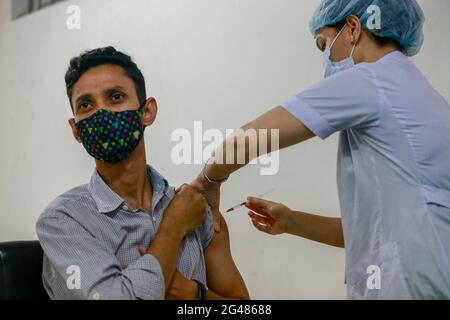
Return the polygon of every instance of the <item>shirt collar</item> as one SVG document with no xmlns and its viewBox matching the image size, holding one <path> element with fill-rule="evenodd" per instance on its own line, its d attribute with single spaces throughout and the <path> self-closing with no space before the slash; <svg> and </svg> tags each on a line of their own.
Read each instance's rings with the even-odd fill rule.
<svg viewBox="0 0 450 320">
<path fill-rule="evenodd" d="M 89 190 L 95 202 L 100 213 L 109 213 L 114 211 L 124 204 L 125 201 L 106 184 L 99 174 L 97 170 L 95 170 L 91 177 L 89 185 Z M 147 164 L 147 173 L 150 183 L 152 184 L 153 190 L 152 207 L 154 208 L 164 195 L 168 195 L 168 190 L 169 186 L 167 180 L 152 167 Z"/>
<path fill-rule="evenodd" d="M 377 62 L 386 61 L 393 59 L 400 58 L 406 58 L 406 56 L 400 51 L 396 50 L 386 55 L 378 60 Z"/>
</svg>

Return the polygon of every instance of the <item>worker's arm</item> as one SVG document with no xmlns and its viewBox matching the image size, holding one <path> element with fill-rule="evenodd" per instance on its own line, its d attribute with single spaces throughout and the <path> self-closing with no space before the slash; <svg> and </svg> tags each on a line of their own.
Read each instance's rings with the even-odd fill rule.
<svg viewBox="0 0 450 320">
<path fill-rule="evenodd" d="M 206 168 L 205 172 L 210 179 L 217 180 L 224 179 L 237 170 L 244 166 L 257 157 L 294 145 L 309 139 L 316 135 L 311 131 L 289 112 L 282 107 L 277 107 L 266 113 L 242 127 L 242 131 L 232 135 L 220 146 L 216 150 L 213 158 L 217 163 L 210 163 Z M 259 130 L 266 130 L 260 132 L 267 132 L 267 149 L 259 149 L 257 154 L 251 154 L 251 146 L 259 146 L 261 135 Z M 227 150 L 234 150 L 234 160 L 232 164 L 226 164 L 227 154 Z M 277 143 L 273 144 L 271 130 L 278 130 L 279 134 Z M 240 154 L 245 154 L 245 164 L 237 164 L 237 156 Z M 255 136 L 247 134 L 247 130 L 253 130 L 257 133 Z M 275 146 L 274 150 L 271 149 Z"/>
<path fill-rule="evenodd" d="M 288 111 L 282 107 L 278 107 L 273 109 L 247 124 L 243 126 L 241 131 L 229 136 L 216 150 L 208 165 L 204 168 L 204 172 L 210 179 L 217 180 L 221 180 L 227 177 L 234 172 L 246 165 L 256 157 L 294 145 L 314 137 L 314 133 Z M 214 212 L 219 212 L 220 186 L 207 181 L 202 172 L 192 184 L 192 185 L 204 193 Z M 266 140 L 267 144 L 266 148 L 259 149 L 260 143 L 260 137 L 264 136 L 259 133 L 267 133 Z M 227 163 L 227 150 L 233 150 L 234 160 L 232 163 Z M 215 227 L 216 231 L 220 230 L 220 218 L 215 214 Z M 244 163 L 238 164 L 237 158 L 240 153 L 245 155 Z M 278 136 L 274 135 L 279 141 L 272 141 L 272 130 L 278 130 Z M 258 149 L 256 154 L 251 151 L 253 146 L 257 146 Z M 248 130 L 253 130 L 257 131 L 255 135 L 248 134 Z"/>
<path fill-rule="evenodd" d="M 247 208 L 250 209 L 249 215 L 255 228 L 263 232 L 273 235 L 286 233 L 302 237 L 314 241 L 333 246 L 343 248 L 345 247 L 341 218 L 319 216 L 297 211 L 293 211 L 287 207 L 281 204 L 261 199 L 249 197 L 246 204 Z"/>
</svg>

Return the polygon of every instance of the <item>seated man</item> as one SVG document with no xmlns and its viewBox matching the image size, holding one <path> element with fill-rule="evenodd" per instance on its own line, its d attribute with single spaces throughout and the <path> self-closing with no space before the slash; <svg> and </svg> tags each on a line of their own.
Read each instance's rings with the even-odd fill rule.
<svg viewBox="0 0 450 320">
<path fill-rule="evenodd" d="M 157 104 L 154 98 L 146 99 L 145 81 L 143 75 L 131 58 L 111 47 L 90 51 L 72 59 L 65 77 L 68 95 L 74 116 L 69 122 L 76 140 L 83 145 L 90 155 L 95 158 L 96 168 L 89 183 L 75 188 L 55 199 L 43 212 L 36 225 L 38 237 L 44 251 L 43 280 L 45 287 L 51 299 L 248 299 L 249 295 L 243 280 L 231 256 L 228 233 L 225 222 L 221 221 L 225 228 L 219 233 L 214 232 L 212 214 L 203 196 L 187 184 L 175 191 L 156 170 L 147 164 L 143 133 L 146 127 L 152 125 L 157 115 Z"/>
</svg>

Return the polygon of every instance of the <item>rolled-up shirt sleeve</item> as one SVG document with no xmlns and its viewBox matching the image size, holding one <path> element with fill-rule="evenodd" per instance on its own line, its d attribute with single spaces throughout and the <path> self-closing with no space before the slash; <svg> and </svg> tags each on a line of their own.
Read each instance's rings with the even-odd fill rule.
<svg viewBox="0 0 450 320">
<path fill-rule="evenodd" d="M 206 217 L 204 222 L 200 227 L 199 229 L 200 233 L 200 237 L 203 249 L 206 249 L 209 245 L 214 235 L 214 219 L 212 209 L 208 204 L 206 207 Z"/>
<path fill-rule="evenodd" d="M 149 254 L 144 255 L 129 265 L 125 270 L 121 269 L 120 263 L 113 252 L 109 252 L 105 245 L 86 230 L 81 224 L 66 215 L 54 215 L 40 218 L 36 225 L 37 234 L 45 255 L 55 274 L 51 279 L 43 279 L 48 286 L 59 286 L 58 292 L 64 291 L 64 299 L 116 299 L 125 300 L 129 299 L 142 300 L 162 300 L 165 296 L 165 284 L 161 267 L 157 259 Z M 70 285 L 73 275 L 70 270 L 79 270 L 79 285 L 74 287 Z"/>
<path fill-rule="evenodd" d="M 281 105 L 320 138 L 325 139 L 336 132 L 351 128 L 363 128 L 374 124 L 378 120 L 380 112 L 381 98 L 377 81 L 374 72 L 366 66 L 359 65 L 334 75 L 319 82 L 308 89 L 290 98 Z"/>
</svg>

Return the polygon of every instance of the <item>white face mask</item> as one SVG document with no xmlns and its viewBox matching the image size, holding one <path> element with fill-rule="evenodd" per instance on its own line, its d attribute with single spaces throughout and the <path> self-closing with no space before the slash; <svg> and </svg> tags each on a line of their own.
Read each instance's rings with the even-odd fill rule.
<svg viewBox="0 0 450 320">
<path fill-rule="evenodd" d="M 325 61 L 324 64 L 325 74 L 325 78 L 344 70 L 351 68 L 355 65 L 353 58 L 353 54 L 356 47 L 355 43 L 351 52 L 350 57 L 340 61 L 332 61 L 330 57 L 331 57 L 331 49 L 336 41 L 345 28 L 346 24 L 339 32 L 332 42 L 330 46 L 327 45 L 327 47 L 324 52 L 324 57 Z"/>
</svg>

